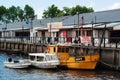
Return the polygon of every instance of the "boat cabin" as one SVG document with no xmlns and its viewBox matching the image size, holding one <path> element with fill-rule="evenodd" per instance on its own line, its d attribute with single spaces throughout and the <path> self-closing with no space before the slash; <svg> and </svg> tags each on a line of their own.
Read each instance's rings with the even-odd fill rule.
<svg viewBox="0 0 120 80">
<path fill-rule="evenodd" d="M 64 45 L 50 45 L 46 48 L 48 49 L 48 53 L 52 54 L 55 53 L 60 57 L 64 57 L 75 56 L 81 55 L 80 46 Z"/>
<path fill-rule="evenodd" d="M 41 53 L 40 54 L 36 53 L 33 53 L 29 54 L 29 59 L 33 61 L 46 61 L 57 60 L 57 56 L 53 54 L 49 54 Z"/>
</svg>

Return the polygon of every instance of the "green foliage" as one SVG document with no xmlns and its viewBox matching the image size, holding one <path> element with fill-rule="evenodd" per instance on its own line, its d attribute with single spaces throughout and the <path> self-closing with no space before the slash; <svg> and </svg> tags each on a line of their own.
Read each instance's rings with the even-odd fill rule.
<svg viewBox="0 0 120 80">
<path fill-rule="evenodd" d="M 34 17 L 35 17 L 33 8 L 28 5 L 26 5 L 24 9 L 25 16 L 24 14 L 25 18 L 26 19 L 30 19 L 28 18 L 34 19 Z"/>
<path fill-rule="evenodd" d="M 2 6 L 0 6 L 0 20 L 4 21 L 4 17 L 3 16 L 7 15 L 7 11 L 6 7 Z"/>
<path fill-rule="evenodd" d="M 24 19 L 24 11 L 19 7 L 17 7 L 17 11 L 18 19 L 19 21 L 23 21 Z"/>
<path fill-rule="evenodd" d="M 28 5 L 25 5 L 24 10 L 22 10 L 19 6 L 15 7 L 16 6 L 11 6 L 11 7 L 7 9 L 6 7 L 2 6 L 0 6 L 0 21 L 10 22 L 14 22 L 16 20 L 21 21 L 26 20 L 30 19 L 29 18 L 33 20 L 35 17 L 34 9 Z M 79 13 L 79 14 L 83 13 L 94 12 L 93 8 L 88 8 L 85 6 L 76 5 L 76 6 L 71 8 L 65 7 L 64 6 L 62 10 L 58 9 L 58 7 L 53 4 L 52 6 L 51 4 L 50 8 L 49 6 L 47 10 L 44 10 L 43 15 L 42 17 L 45 18 L 47 18 L 59 17 L 63 16 L 74 15 Z"/>
<path fill-rule="evenodd" d="M 12 21 L 13 23 L 16 19 L 17 21 L 17 8 L 14 6 L 13 6 L 9 8 L 8 11 L 8 19 Z"/>
<path fill-rule="evenodd" d="M 58 7 L 54 5 L 52 5 L 46 10 L 44 10 L 43 15 L 42 17 L 45 18 L 60 17 L 63 16 L 74 15 L 79 13 L 79 14 L 83 13 L 94 12 L 93 8 L 88 8 L 85 6 L 76 5 L 76 6 L 71 8 L 65 7 L 63 7 L 63 10 L 58 9 Z"/>
<path fill-rule="evenodd" d="M 13 6 L 9 7 L 8 9 L 5 7 L 4 6 L 0 6 L 0 21 L 7 22 L 14 22 L 15 20 L 20 21 L 22 21 L 30 18 L 33 19 L 35 18 L 33 17 L 35 17 L 33 8 L 28 5 L 25 5 L 24 10 L 22 10 L 18 5 L 17 7 Z"/>
<path fill-rule="evenodd" d="M 72 14 L 70 13 L 71 9 L 67 7 L 63 7 L 63 16 L 66 16 Z"/>
<path fill-rule="evenodd" d="M 61 11 L 58 9 L 59 8 L 54 5 L 52 5 L 52 6 L 47 9 L 49 10 L 44 10 L 42 18 L 43 17 L 44 18 L 49 18 L 47 17 L 52 18 L 58 16 L 58 13 L 59 15 Z"/>
</svg>

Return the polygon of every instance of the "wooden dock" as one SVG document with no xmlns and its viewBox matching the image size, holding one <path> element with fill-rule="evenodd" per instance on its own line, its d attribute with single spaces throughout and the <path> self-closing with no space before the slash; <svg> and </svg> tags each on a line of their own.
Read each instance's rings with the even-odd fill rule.
<svg viewBox="0 0 120 80">
<path fill-rule="evenodd" d="M 96 47 L 85 46 L 84 48 L 83 46 L 83 49 L 86 53 L 88 50 L 92 52 L 96 52 L 100 53 L 101 57 L 100 59 L 100 63 L 104 64 L 106 67 L 109 67 L 116 70 L 120 70 L 120 49 L 115 47 L 110 47 L 112 48 L 108 47 L 104 47 L 104 46 L 100 48 L 101 47 L 96 46 Z M 36 43 L 22 42 L 18 42 L 4 41 L 0 41 L 0 50 L 3 51 L 1 50 L 6 51 L 21 52 L 25 53 L 25 54 L 29 53 L 40 52 L 44 52 L 47 46 L 46 44 L 40 43 Z"/>
</svg>

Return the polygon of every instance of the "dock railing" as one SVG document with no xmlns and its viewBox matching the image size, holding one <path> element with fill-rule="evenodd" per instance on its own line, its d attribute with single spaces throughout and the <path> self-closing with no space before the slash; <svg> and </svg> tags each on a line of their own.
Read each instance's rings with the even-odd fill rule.
<svg viewBox="0 0 120 80">
<path fill-rule="evenodd" d="M 77 38 L 73 37 L 51 37 L 53 38 L 47 37 L 0 37 L 0 42 L 6 42 L 4 41 L 9 42 L 17 42 L 22 43 L 37 44 L 50 44 L 63 43 L 76 44 L 80 44 L 80 41 L 75 42 L 75 39 Z M 99 47 L 114 48 L 120 48 L 120 37 L 109 37 L 111 38 L 106 37 L 102 39 L 102 38 L 95 37 L 97 38 L 93 38 L 93 41 L 94 45 L 92 45 L 92 42 L 90 43 L 82 43 L 86 46 L 90 46 L 90 45 L 94 46 L 95 47 Z"/>
</svg>

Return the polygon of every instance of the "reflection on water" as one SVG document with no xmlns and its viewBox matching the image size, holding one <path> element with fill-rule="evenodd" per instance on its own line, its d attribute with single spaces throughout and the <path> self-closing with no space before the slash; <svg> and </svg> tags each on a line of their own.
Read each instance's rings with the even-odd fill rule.
<svg viewBox="0 0 120 80">
<path fill-rule="evenodd" d="M 115 80 L 113 79 L 117 80 L 118 79 L 119 80 L 120 79 L 120 75 L 119 77 L 120 73 L 116 71 L 99 70 L 93 70 L 95 71 L 91 70 L 67 70 L 67 73 L 71 74 L 71 76 L 76 77 L 80 79 L 84 79 L 85 77 L 85 79 L 98 80 Z"/>
<path fill-rule="evenodd" d="M 120 72 L 114 71 L 98 70 L 93 70 L 95 71 L 91 70 L 66 70 L 54 69 L 50 70 L 42 69 L 31 68 L 27 69 L 13 69 L 5 68 L 3 64 L 4 60 L 8 57 L 8 55 L 1 53 L 0 56 L 0 80 L 120 80 Z"/>
</svg>

